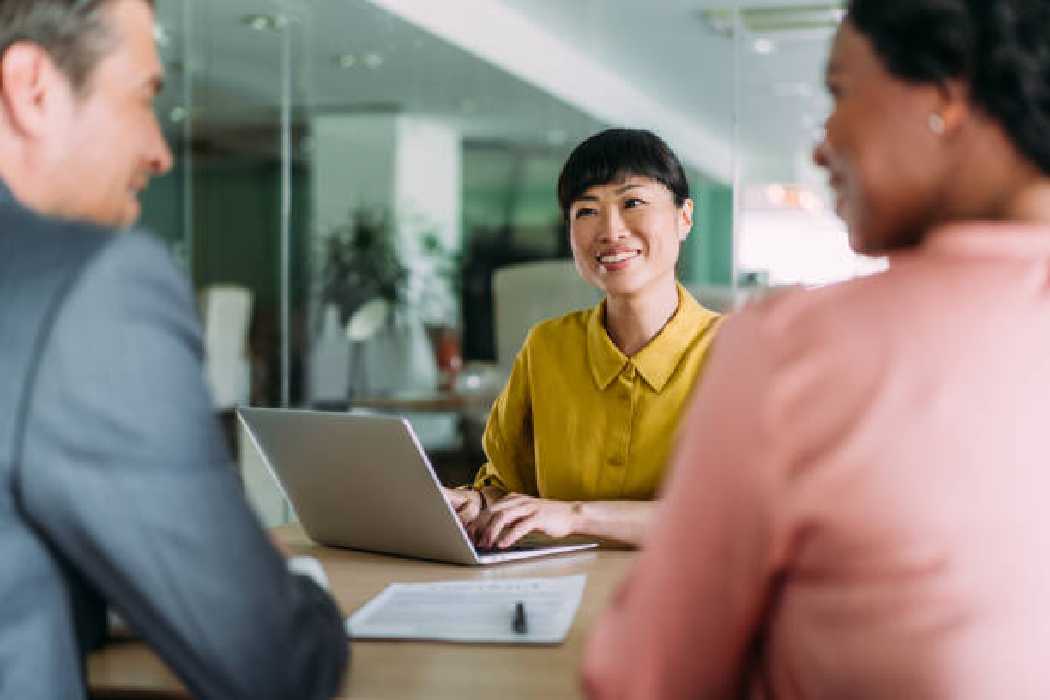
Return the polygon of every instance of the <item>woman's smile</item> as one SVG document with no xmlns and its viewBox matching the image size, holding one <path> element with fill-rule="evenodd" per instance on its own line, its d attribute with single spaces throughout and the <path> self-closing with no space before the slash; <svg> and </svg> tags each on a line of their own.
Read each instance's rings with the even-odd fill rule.
<svg viewBox="0 0 1050 700">
<path fill-rule="evenodd" d="M 618 271 L 625 269 L 631 265 L 633 261 L 641 256 L 641 250 L 632 248 L 630 249 L 617 249 L 609 251 L 603 251 L 596 256 L 600 273 L 606 273 Z"/>
</svg>

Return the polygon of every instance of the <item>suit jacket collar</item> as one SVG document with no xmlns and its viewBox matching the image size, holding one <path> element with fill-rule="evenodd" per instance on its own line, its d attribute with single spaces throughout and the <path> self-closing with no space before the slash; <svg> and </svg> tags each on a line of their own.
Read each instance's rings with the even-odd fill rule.
<svg viewBox="0 0 1050 700">
<path fill-rule="evenodd" d="M 4 180 L 0 177 L 0 205 L 10 205 L 16 203 L 15 197 L 9 187 Z"/>
</svg>

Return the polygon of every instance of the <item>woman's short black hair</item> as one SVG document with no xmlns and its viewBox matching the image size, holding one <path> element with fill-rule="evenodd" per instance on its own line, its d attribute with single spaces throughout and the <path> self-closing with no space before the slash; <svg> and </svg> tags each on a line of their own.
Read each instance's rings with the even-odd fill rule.
<svg viewBox="0 0 1050 700">
<path fill-rule="evenodd" d="M 1050 0 L 850 0 L 848 18 L 856 29 L 868 38 L 889 72 L 899 78 L 916 83 L 936 83 L 960 78 L 969 85 L 972 104 L 1001 124 L 1019 152 L 1044 172 L 1050 175 Z"/>
<path fill-rule="evenodd" d="M 620 182 L 631 176 L 648 177 L 666 186 L 673 194 L 676 206 L 681 207 L 690 196 L 689 184 L 682 166 L 676 155 L 662 139 L 648 130 L 619 128 L 612 128 L 591 136 L 575 148 L 564 165 L 558 180 L 557 191 L 559 203 L 566 220 L 572 203 L 591 187 Z"/>
</svg>

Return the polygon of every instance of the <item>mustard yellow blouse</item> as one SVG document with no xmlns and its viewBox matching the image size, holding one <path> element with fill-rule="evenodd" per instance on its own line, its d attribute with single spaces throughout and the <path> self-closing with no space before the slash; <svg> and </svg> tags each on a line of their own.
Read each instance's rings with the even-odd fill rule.
<svg viewBox="0 0 1050 700">
<path fill-rule="evenodd" d="M 633 357 L 625 356 L 608 337 L 603 324 L 605 303 L 533 326 L 516 360 L 509 381 L 493 406 L 482 443 L 488 460 L 475 477 L 475 486 L 494 485 L 508 491 L 561 500 L 652 500 L 665 472 L 677 425 L 701 370 L 722 317 L 700 305 L 680 284 L 678 309 L 660 333 Z"/>
</svg>

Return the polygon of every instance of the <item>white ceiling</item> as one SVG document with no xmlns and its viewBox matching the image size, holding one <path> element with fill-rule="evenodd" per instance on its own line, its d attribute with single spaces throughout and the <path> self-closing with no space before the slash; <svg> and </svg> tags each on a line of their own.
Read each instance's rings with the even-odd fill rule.
<svg viewBox="0 0 1050 700">
<path fill-rule="evenodd" d="M 466 138 L 565 147 L 602 127 L 601 109 L 569 104 L 364 0 L 159 0 L 159 18 L 169 38 L 164 52 L 171 79 L 162 107 L 166 114 L 187 103 L 187 92 L 192 93 L 192 125 L 198 135 L 218 128 L 263 131 L 279 122 L 282 35 L 251 30 L 241 19 L 250 14 L 282 14 L 296 18 L 291 27 L 294 101 L 298 110 L 393 111 L 428 114 L 457 124 Z M 762 56 L 752 50 L 753 37 L 728 38 L 715 34 L 699 19 L 699 9 L 728 4 L 702 0 L 489 0 L 525 17 L 564 44 L 586 54 L 648 97 L 727 144 L 735 144 L 744 177 L 751 180 L 796 179 L 798 164 L 828 106 L 820 83 L 828 32 L 776 39 L 774 53 Z M 352 54 L 355 65 L 348 69 L 338 66 L 338 56 Z M 382 64 L 371 68 L 366 65 L 370 54 L 379 56 Z M 686 160 L 703 161 L 703 154 L 680 153 Z M 806 4 L 808 0 L 782 0 L 775 4 Z M 484 25 L 470 28 L 485 33 Z"/>
<path fill-rule="evenodd" d="M 813 6 L 813 0 L 658 0 L 643 4 L 633 0 L 500 0 L 558 32 L 566 41 L 583 48 L 664 103 L 706 125 L 720 137 L 739 146 L 744 178 L 792 180 L 801 154 L 807 153 L 829 107 L 823 88 L 823 68 L 832 31 L 789 32 L 766 35 L 774 44 L 774 52 L 764 55 L 753 50 L 757 36 L 724 37 L 713 32 L 700 18 L 701 10 L 713 8 Z"/>
</svg>

